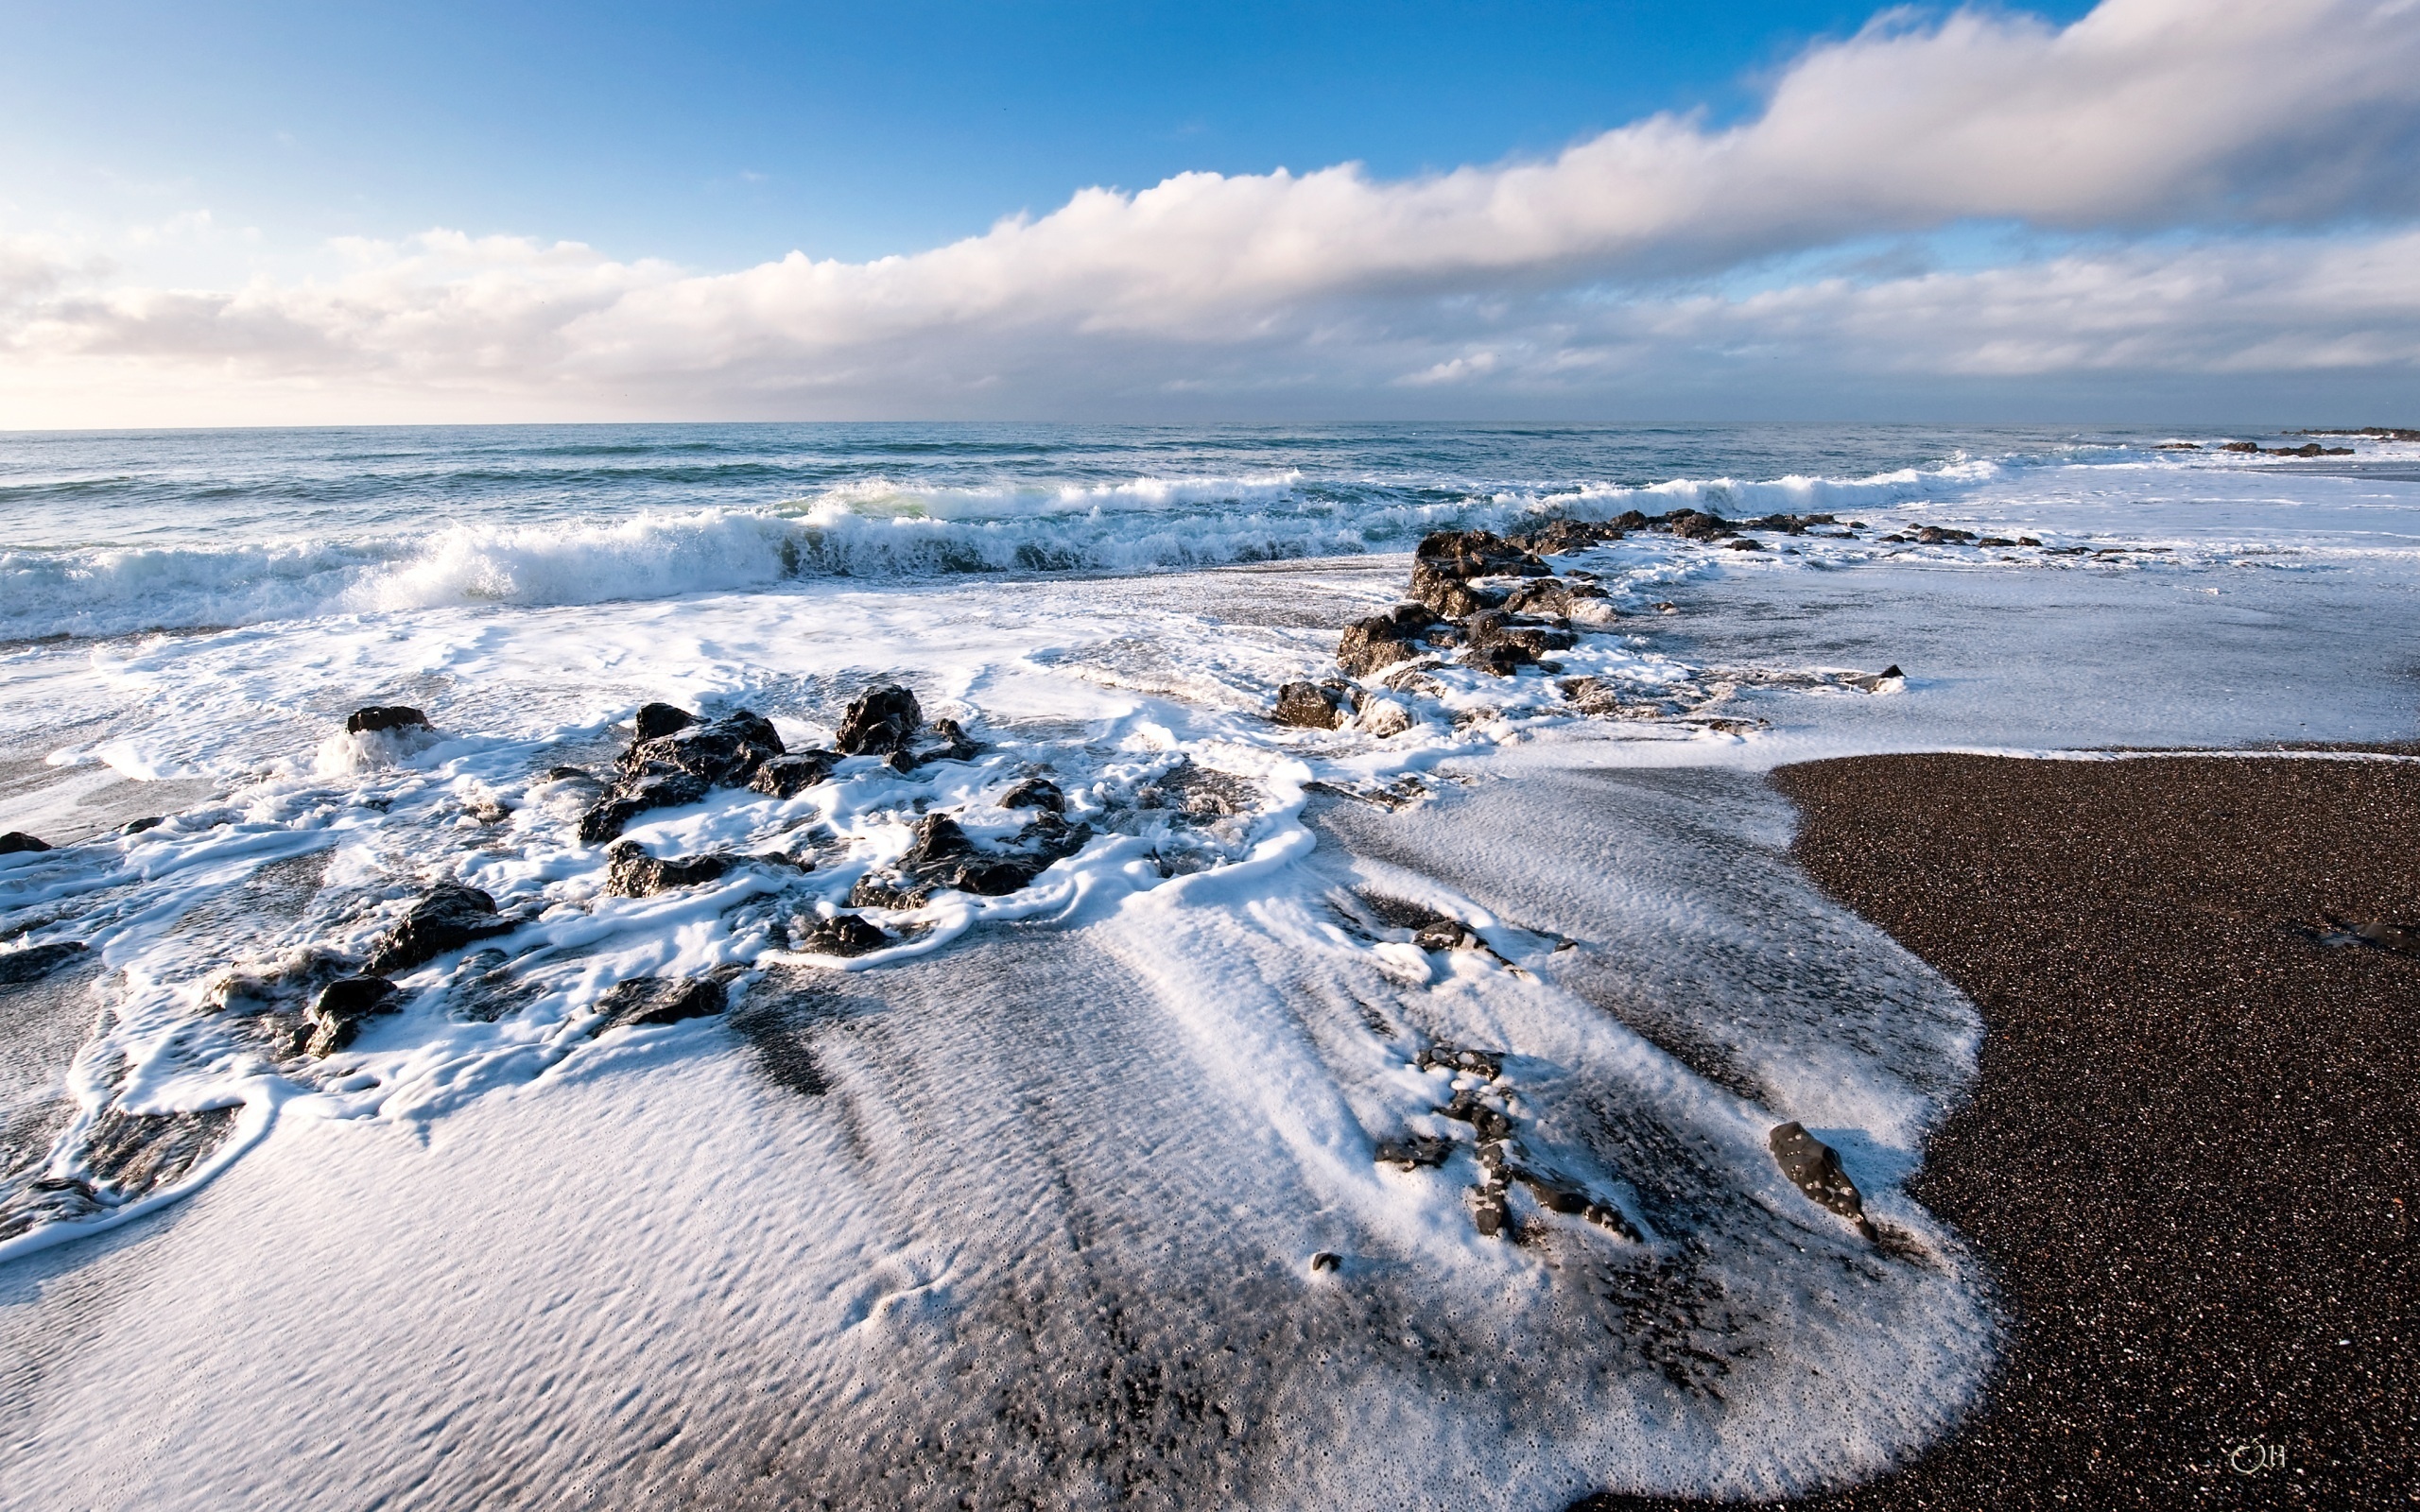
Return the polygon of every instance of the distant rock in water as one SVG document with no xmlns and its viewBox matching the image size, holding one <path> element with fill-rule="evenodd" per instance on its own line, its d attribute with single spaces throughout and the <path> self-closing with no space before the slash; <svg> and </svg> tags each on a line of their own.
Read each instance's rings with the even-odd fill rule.
<svg viewBox="0 0 2420 1512">
<path fill-rule="evenodd" d="M 51 845 L 31 834 L 21 832 L 9 832 L 0 835 L 0 855 L 46 851 L 54 849 Z"/>
<path fill-rule="evenodd" d="M 399 989 L 383 976 L 371 974 L 340 978 L 326 985 L 304 1013 L 312 1031 L 305 1052 L 315 1057 L 325 1057 L 350 1044 L 366 1019 L 395 1010 Z"/>
<path fill-rule="evenodd" d="M 446 883 L 431 890 L 412 906 L 404 919 L 374 944 L 367 967 L 369 974 L 379 975 L 414 967 L 475 940 L 505 934 L 517 927 L 516 922 L 499 918 L 493 899 L 482 890 Z"/>
<path fill-rule="evenodd" d="M 1271 718 L 1275 724 L 1303 728 L 1330 730 L 1340 727 L 1345 716 L 1346 696 L 1342 687 L 1322 685 L 1305 681 L 1285 683 L 1280 689 Z"/>
<path fill-rule="evenodd" d="M 1836 1151 L 1810 1134 L 1795 1120 L 1775 1126 L 1769 1134 L 1769 1146 L 1783 1175 L 1805 1194 L 1823 1207 L 1852 1221 L 1869 1242 L 1878 1238 L 1877 1230 L 1863 1211 L 1861 1194 L 1841 1167 Z"/>
<path fill-rule="evenodd" d="M 657 1025 L 724 1013 L 728 1005 L 728 982 L 711 976 L 700 978 L 632 977 L 618 984 L 598 1000 L 597 1008 L 613 1025 L 631 1026 Z"/>
<path fill-rule="evenodd" d="M 621 841 L 609 850 L 608 894 L 624 897 L 639 897 L 717 880 L 728 871 L 732 863 L 725 857 L 711 855 L 681 859 L 661 859 L 650 855 L 633 841 Z"/>
<path fill-rule="evenodd" d="M 55 941 L 0 954 L 0 985 L 17 985 L 39 980 L 65 965 L 83 958 L 89 952 L 86 944 L 77 941 Z"/>
<path fill-rule="evenodd" d="M 346 729 L 348 733 L 384 732 L 410 729 L 428 729 L 431 723 L 421 710 L 406 706 L 370 706 L 356 710 L 347 718 Z"/>
<path fill-rule="evenodd" d="M 837 733 L 836 744 L 841 752 L 852 755 L 881 755 L 907 749 L 924 720 L 919 703 L 911 690 L 897 684 L 883 684 L 868 690 L 852 702 Z"/>
</svg>

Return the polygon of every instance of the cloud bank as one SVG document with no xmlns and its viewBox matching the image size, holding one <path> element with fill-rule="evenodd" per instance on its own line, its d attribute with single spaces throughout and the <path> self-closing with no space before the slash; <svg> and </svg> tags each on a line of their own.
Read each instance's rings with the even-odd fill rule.
<svg viewBox="0 0 2420 1512">
<path fill-rule="evenodd" d="M 2004 12 L 1885 13 L 1854 37 L 1810 49 L 1781 75 L 1757 116 L 1729 129 L 1662 114 L 1574 145 L 1556 157 L 1384 182 L 1349 164 L 1301 174 L 1184 174 L 1136 193 L 1086 188 L 1056 211 L 921 253 L 854 264 L 790 256 L 728 274 L 606 257 L 584 246 L 433 232 L 401 244 L 338 243 L 325 275 L 213 290 L 123 286 L 74 249 L 0 237 L 0 424 L 344 418 L 1079 413 L 1139 395 L 1282 409 L 1288 395 L 1363 395 L 1374 412 L 1397 400 L 1619 392 L 1665 376 L 1943 375 L 2014 382 L 2085 373 L 2420 372 L 2420 4 L 2407 0 L 2109 0 L 2067 28 Z M 1980 225 L 1996 228 L 2002 255 L 1977 267 L 1858 266 L 1851 251 Z"/>
</svg>

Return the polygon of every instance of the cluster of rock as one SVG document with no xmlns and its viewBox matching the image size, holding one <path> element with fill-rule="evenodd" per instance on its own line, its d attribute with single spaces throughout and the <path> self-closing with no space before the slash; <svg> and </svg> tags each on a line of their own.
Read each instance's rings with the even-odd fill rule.
<svg viewBox="0 0 2420 1512">
<path fill-rule="evenodd" d="M 2354 448 L 2346 447 L 2325 447 L 2317 442 L 2307 442 L 2298 446 L 2268 448 L 2252 442 L 2228 442 L 2216 448 L 2223 453 L 2300 457 L 2306 458 L 2325 455 L 2355 455 Z M 2200 449 L 2196 447 L 2165 447 L 2161 449 Z"/>
<path fill-rule="evenodd" d="M 1458 1046 L 1440 1040 L 1422 1050 L 1412 1063 L 1420 1071 L 1443 1070 L 1452 1079 L 1453 1096 L 1438 1114 L 1472 1125 L 1482 1180 L 1467 1195 L 1475 1227 L 1484 1236 L 1513 1236 L 1509 1196 L 1514 1184 L 1526 1188 L 1544 1210 L 1582 1218 L 1635 1242 L 1643 1237 L 1617 1208 L 1594 1198 L 1582 1185 L 1554 1174 L 1523 1151 L 1508 1101 L 1511 1090 L 1499 1053 Z M 1457 1146 L 1455 1141 L 1411 1134 L 1377 1145 L 1376 1160 L 1405 1170 L 1443 1165 Z"/>
<path fill-rule="evenodd" d="M 852 907 L 910 908 L 922 905 L 935 894 L 953 890 L 979 896 L 1003 896 L 1022 890 L 1053 863 L 1082 849 L 1093 834 L 1089 825 L 1065 822 L 1062 792 L 1045 778 L 1023 782 L 1001 800 L 1004 808 L 1034 810 L 1034 815 L 1002 850 L 980 849 L 951 816 L 930 814 L 917 824 L 913 843 L 890 874 L 862 877 L 851 892 Z"/>
</svg>

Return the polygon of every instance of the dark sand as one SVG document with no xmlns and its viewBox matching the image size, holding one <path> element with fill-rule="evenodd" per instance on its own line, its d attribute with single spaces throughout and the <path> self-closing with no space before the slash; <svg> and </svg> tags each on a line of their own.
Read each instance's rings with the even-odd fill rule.
<svg viewBox="0 0 2420 1512">
<path fill-rule="evenodd" d="M 2420 1286 L 2411 1231 L 2420 1195 L 2420 960 L 2366 945 L 2327 946 L 2312 935 L 2324 919 L 2420 920 L 2420 764 L 2293 759 L 2162 758 L 2084 763 L 1927 754 L 1834 761 L 1782 769 L 1773 779 L 1803 813 L 1796 856 L 1820 884 L 1941 971 L 1979 1004 L 1987 1030 L 1972 1095 L 1936 1131 L 1911 1193 L 1967 1237 L 1990 1268 L 2010 1330 L 1987 1400 L 1961 1431 L 1915 1463 L 1861 1488 L 1792 1504 L 1824 1509 L 2227 1505 L 2398 1506 L 2420 1504 Z M 1669 1504 L 1605 1496 L 1582 1506 L 1637 1508 Z"/>
</svg>

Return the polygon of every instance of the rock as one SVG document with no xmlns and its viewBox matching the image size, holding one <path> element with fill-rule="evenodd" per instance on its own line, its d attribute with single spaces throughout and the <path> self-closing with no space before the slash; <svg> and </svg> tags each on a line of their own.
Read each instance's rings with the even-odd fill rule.
<svg viewBox="0 0 2420 1512">
<path fill-rule="evenodd" d="M 340 978 L 323 987 L 303 1016 L 313 1031 L 304 1050 L 313 1057 L 321 1057 L 346 1047 L 355 1037 L 362 1022 L 369 1018 L 395 1010 L 399 991 L 393 984 L 381 975 L 366 974 Z"/>
<path fill-rule="evenodd" d="M 1309 1263 L 1310 1268 L 1314 1273 L 1334 1272 L 1340 1268 L 1340 1257 L 1332 1252 L 1319 1251 L 1312 1256 Z"/>
<path fill-rule="evenodd" d="M 1506 1195 L 1502 1188 L 1491 1185 L 1474 1189 L 1470 1200 L 1474 1226 L 1482 1236 L 1495 1237 L 1502 1235 L 1510 1225 L 1510 1213 Z"/>
<path fill-rule="evenodd" d="M 1863 1213 L 1860 1194 L 1840 1164 L 1837 1152 L 1812 1136 L 1795 1120 L 1775 1126 L 1769 1134 L 1769 1146 L 1783 1175 L 1805 1194 L 1823 1207 L 1852 1221 L 1869 1242 L 1879 1238 L 1874 1225 Z"/>
<path fill-rule="evenodd" d="M 836 752 L 816 749 L 774 758 L 760 764 L 749 783 L 749 790 L 786 799 L 829 780 L 833 769 L 840 758 Z"/>
<path fill-rule="evenodd" d="M 356 710 L 347 718 L 346 729 L 349 733 L 380 732 L 409 729 L 429 729 L 429 721 L 421 710 L 405 706 L 370 706 Z"/>
<path fill-rule="evenodd" d="M 912 691 L 895 683 L 872 687 L 850 704 L 838 732 L 835 744 L 842 753 L 881 755 L 906 749 L 923 721 L 922 711 Z"/>
<path fill-rule="evenodd" d="M 2042 543 L 2039 540 L 2027 536 L 2018 536 L 2015 541 L 2016 545 L 2024 547 L 2039 547 Z"/>
<path fill-rule="evenodd" d="M 636 740 L 617 762 L 622 770 L 631 774 L 684 774 L 700 779 L 711 786 L 735 786 L 747 783 L 763 762 L 786 754 L 781 738 L 769 722 L 743 708 L 708 722 L 691 724 L 666 734 Z"/>
<path fill-rule="evenodd" d="M 697 723 L 696 716 L 675 706 L 659 702 L 648 702 L 639 707 L 633 718 L 636 733 L 634 744 L 674 733 Z"/>
<path fill-rule="evenodd" d="M 894 943 L 893 937 L 862 917 L 852 914 L 837 914 L 821 921 L 800 943 L 800 949 L 806 953 L 840 956 L 857 956 Z"/>
<path fill-rule="evenodd" d="M 1736 535 L 1737 530 L 1732 524 L 1716 515 L 1692 508 L 1685 508 L 1666 513 L 1652 521 L 1654 526 L 1683 539 L 1709 541 Z"/>
<path fill-rule="evenodd" d="M 851 894 L 851 906 L 918 907 L 938 891 L 954 890 L 979 896 L 1004 896 L 1020 890 L 1054 861 L 1081 848 L 1092 833 L 1087 826 L 1068 827 L 1054 815 L 1044 815 L 1018 835 L 1023 850 L 994 854 L 977 850 L 954 819 L 943 814 L 927 815 L 917 826 L 915 841 L 898 864 L 896 882 L 871 876 L 861 879 Z"/>
<path fill-rule="evenodd" d="M 54 941 L 0 954 L 0 985 L 16 985 L 37 981 L 70 962 L 80 959 L 88 954 L 88 947 L 79 941 Z"/>
<path fill-rule="evenodd" d="M 598 1000 L 597 1008 L 614 1027 L 659 1025 L 723 1013 L 728 1005 L 727 983 L 712 978 L 671 978 L 641 976 L 620 982 Z"/>
<path fill-rule="evenodd" d="M 1624 531 L 1616 526 L 1564 518 L 1554 520 L 1528 533 L 1509 538 L 1512 545 L 1540 556 L 1564 555 L 1584 550 L 1607 541 L 1623 539 Z"/>
<path fill-rule="evenodd" d="M 403 919 L 374 943 L 366 968 L 369 974 L 379 975 L 414 967 L 475 940 L 510 933 L 517 923 L 498 918 L 493 899 L 484 891 L 451 883 L 435 887 L 413 905 Z"/>
<path fill-rule="evenodd" d="M 1281 686 L 1271 719 L 1279 725 L 1323 730 L 1334 730 L 1343 721 L 1346 699 L 1341 689 L 1305 681 L 1292 681 Z"/>
<path fill-rule="evenodd" d="M 1340 643 L 1338 661 L 1348 676 L 1366 677 L 1397 662 L 1414 660 L 1426 653 L 1418 642 L 1435 622 L 1435 615 L 1424 605 L 1406 603 L 1383 614 L 1357 621 L 1346 628 Z"/>
<path fill-rule="evenodd" d="M 1727 549 L 1742 551 L 1758 551 L 1764 549 L 1761 542 L 1749 538 L 1739 538 L 1727 541 Z"/>
<path fill-rule="evenodd" d="M 1976 533 L 1952 527 L 1927 525 L 1917 531 L 1913 539 L 1919 543 L 1935 544 L 1943 543 L 1966 544 L 1975 542 Z"/>
<path fill-rule="evenodd" d="M 1503 1111 L 1483 1101 L 1476 1091 L 1465 1089 L 1456 1092 L 1447 1106 L 1437 1110 L 1444 1117 L 1470 1124 L 1483 1142 L 1499 1141 L 1509 1138 L 1512 1132 L 1511 1123 Z"/>
<path fill-rule="evenodd" d="M 2201 449 L 2198 443 L 2185 442 L 2175 442 L 2162 443 L 2154 449 L 2171 451 L 2197 451 Z"/>
<path fill-rule="evenodd" d="M 616 837 L 638 814 L 660 808 L 678 807 L 703 801 L 711 788 L 704 779 L 678 771 L 654 771 L 629 775 L 582 816 L 578 834 L 584 843 L 596 844 Z"/>
<path fill-rule="evenodd" d="M 2243 454 L 2258 454 L 2261 449 L 2256 442 L 2228 442 L 2221 445 L 2218 449 L 2225 453 Z"/>
<path fill-rule="evenodd" d="M 47 851 L 53 849 L 51 845 L 31 834 L 21 832 L 9 832 L 0 835 L 0 855 Z"/>
<path fill-rule="evenodd" d="M 999 800 L 999 806 L 1005 809 L 1032 808 L 1054 814 L 1064 814 L 1064 797 L 1058 785 L 1046 778 L 1037 776 L 1023 780 L 1009 790 Z"/>
<path fill-rule="evenodd" d="M 1493 1082 L 1502 1075 L 1502 1053 L 1456 1046 L 1441 1040 L 1420 1052 L 1412 1063 L 1423 1071 L 1442 1068 L 1457 1074 L 1473 1074 Z"/>
<path fill-rule="evenodd" d="M 1502 603 L 1502 594 L 1471 587 L 1460 577 L 1429 561 L 1416 561 L 1410 578 L 1410 597 L 1441 618 L 1459 619 Z"/>
<path fill-rule="evenodd" d="M 1501 644 L 1483 647 L 1473 647 L 1461 658 L 1463 664 L 1500 678 L 1508 678 L 1516 675 L 1520 668 L 1536 661 L 1536 655 L 1518 645 Z"/>
<path fill-rule="evenodd" d="M 1389 738 L 1411 729 L 1415 722 L 1411 713 L 1401 702 L 1392 698 L 1373 698 L 1365 701 L 1354 723 L 1358 730 L 1376 738 Z"/>
<path fill-rule="evenodd" d="M 681 859 L 662 859 L 651 856 L 634 842 L 621 841 L 609 850 L 609 868 L 606 891 L 611 895 L 634 898 L 713 881 L 728 872 L 731 863 L 726 857 L 711 855 Z"/>
<path fill-rule="evenodd" d="M 1413 943 L 1422 951 L 1432 952 L 1475 949 L 1486 949 L 1485 942 L 1458 921 L 1441 920 L 1416 932 Z"/>
<path fill-rule="evenodd" d="M 1484 530 L 1438 531 L 1424 538 L 1415 550 L 1415 568 L 1424 563 L 1451 577 L 1462 579 L 1508 575 L 1545 576 L 1550 571 L 1535 556 L 1499 536 Z"/>
<path fill-rule="evenodd" d="M 1507 613 L 1568 618 L 1583 602 L 1606 599 L 1605 592 L 1590 583 L 1553 578 L 1532 579 L 1518 586 L 1504 599 L 1501 607 Z"/>
<path fill-rule="evenodd" d="M 2013 547 L 2018 544 L 2015 540 L 1998 537 L 1983 537 L 1976 541 L 1977 546 L 1988 548 Z"/>
<path fill-rule="evenodd" d="M 131 835 L 141 833 L 156 828 L 164 822 L 164 817 L 156 816 L 134 818 L 121 826 L 117 833 L 122 835 Z"/>
<path fill-rule="evenodd" d="M 917 750 L 914 761 L 919 765 L 943 761 L 969 761 L 981 752 L 982 747 L 967 735 L 959 722 L 948 717 L 933 721 L 931 730 L 939 744 Z"/>
<path fill-rule="evenodd" d="M 1414 1133 L 1377 1144 L 1374 1157 L 1377 1163 L 1391 1165 L 1406 1171 L 1426 1167 L 1432 1168 L 1443 1165 L 1457 1147 L 1454 1141 Z"/>
</svg>

